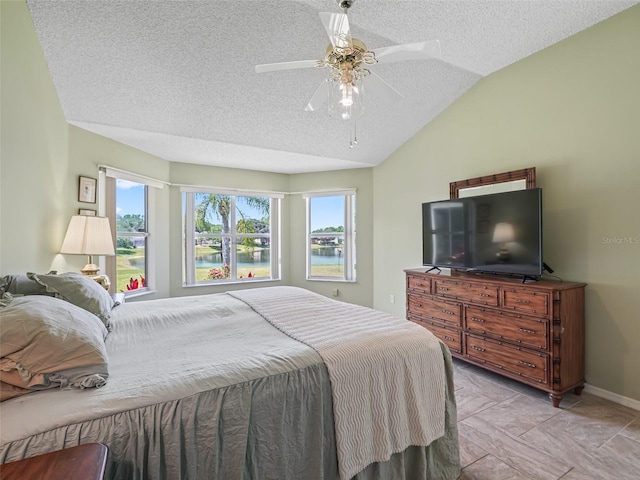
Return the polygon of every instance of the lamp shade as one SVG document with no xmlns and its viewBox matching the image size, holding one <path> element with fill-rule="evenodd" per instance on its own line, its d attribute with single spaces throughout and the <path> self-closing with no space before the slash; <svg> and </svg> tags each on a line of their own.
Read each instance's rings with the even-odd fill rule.
<svg viewBox="0 0 640 480">
<path fill-rule="evenodd" d="M 508 223 L 497 223 L 494 230 L 493 237 L 493 243 L 500 243 L 513 242 L 515 239 L 515 234 L 514 229 L 512 224 Z"/>
<path fill-rule="evenodd" d="M 101 255 L 114 256 L 115 252 L 110 226 L 108 218 L 104 217 L 75 215 L 71 219 L 61 248 L 59 253 L 66 254 Z"/>
</svg>

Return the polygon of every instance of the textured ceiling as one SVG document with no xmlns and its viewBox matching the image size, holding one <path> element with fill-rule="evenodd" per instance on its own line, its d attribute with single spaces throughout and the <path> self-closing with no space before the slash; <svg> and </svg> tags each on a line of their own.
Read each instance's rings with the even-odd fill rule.
<svg viewBox="0 0 640 480">
<path fill-rule="evenodd" d="M 305 106 L 325 75 L 324 68 L 255 74 L 255 64 L 323 58 L 328 39 L 318 12 L 341 12 L 335 0 L 225 1 L 152 0 L 26 0 L 67 120 L 72 124 L 171 161 L 288 173 L 295 173 L 367 167 L 379 164 L 483 77 L 632 6 L 639 1 L 598 0 L 439 0 L 402 1 L 357 0 L 349 12 L 352 35 L 365 42 L 369 49 L 433 39 L 441 40 L 442 59 L 377 65 L 370 68 L 404 96 L 396 101 L 368 97 L 365 114 L 358 122 L 358 146 L 350 150 L 347 122 L 330 118 L 325 109 L 306 113 Z"/>
</svg>

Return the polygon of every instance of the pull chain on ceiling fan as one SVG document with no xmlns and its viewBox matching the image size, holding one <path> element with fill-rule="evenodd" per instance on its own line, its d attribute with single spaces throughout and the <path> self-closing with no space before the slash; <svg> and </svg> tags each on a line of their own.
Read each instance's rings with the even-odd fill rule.
<svg viewBox="0 0 640 480">
<path fill-rule="evenodd" d="M 399 61 L 420 60 L 439 58 L 441 53 L 440 42 L 436 40 L 385 47 L 369 51 L 364 43 L 356 38 L 352 38 L 347 13 L 355 0 L 337 0 L 344 13 L 319 12 L 320 18 L 331 42 L 326 49 L 324 58 L 320 60 L 304 60 L 257 65 L 255 69 L 257 73 L 306 68 L 320 68 L 329 67 L 328 75 L 312 96 L 304 110 L 309 111 L 316 111 L 327 101 L 330 115 L 350 121 L 350 149 L 357 144 L 356 124 L 355 119 L 363 113 L 364 85 L 374 98 L 399 98 L 403 96 L 381 78 L 368 68 L 378 63 L 390 63 Z"/>
</svg>

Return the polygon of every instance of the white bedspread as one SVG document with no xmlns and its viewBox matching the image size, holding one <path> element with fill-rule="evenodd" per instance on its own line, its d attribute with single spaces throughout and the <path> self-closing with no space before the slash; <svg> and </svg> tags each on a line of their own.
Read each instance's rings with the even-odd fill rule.
<svg viewBox="0 0 640 480">
<path fill-rule="evenodd" d="M 272 287 L 228 293 L 244 301 L 276 327 L 293 338 L 314 348 L 322 357 L 328 368 L 332 389 L 340 479 L 347 480 L 371 463 L 388 460 L 392 454 L 402 451 L 409 446 L 427 446 L 444 434 L 445 388 L 445 366 L 439 341 L 427 330 L 403 319 L 367 308 L 332 300 L 295 287 Z"/>
<path fill-rule="evenodd" d="M 301 368 L 321 362 L 320 357 L 310 348 L 285 336 L 267 323 L 243 302 L 223 294 L 217 294 L 127 303 L 114 308 L 111 319 L 113 328 L 106 341 L 110 361 L 109 365 L 110 375 L 106 386 L 96 389 L 48 390 L 30 394 L 2 402 L 2 414 L 0 418 L 0 451 L 5 444 L 60 427 L 184 398 L 198 393 Z"/>
</svg>

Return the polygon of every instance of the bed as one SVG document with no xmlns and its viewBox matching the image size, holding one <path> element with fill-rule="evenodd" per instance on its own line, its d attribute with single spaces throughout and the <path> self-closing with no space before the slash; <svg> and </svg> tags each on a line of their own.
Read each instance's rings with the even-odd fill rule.
<svg viewBox="0 0 640 480">
<path fill-rule="evenodd" d="M 364 479 L 456 479 L 460 471 L 451 357 L 447 348 L 427 331 L 407 321 L 374 310 L 337 301 L 295 287 L 265 287 L 225 293 L 126 303 L 112 308 L 108 316 L 109 333 L 104 341 L 108 362 L 108 379 L 98 388 L 50 388 L 9 399 L 0 403 L 0 464 L 79 444 L 99 442 L 109 446 L 106 479 Z"/>
</svg>

